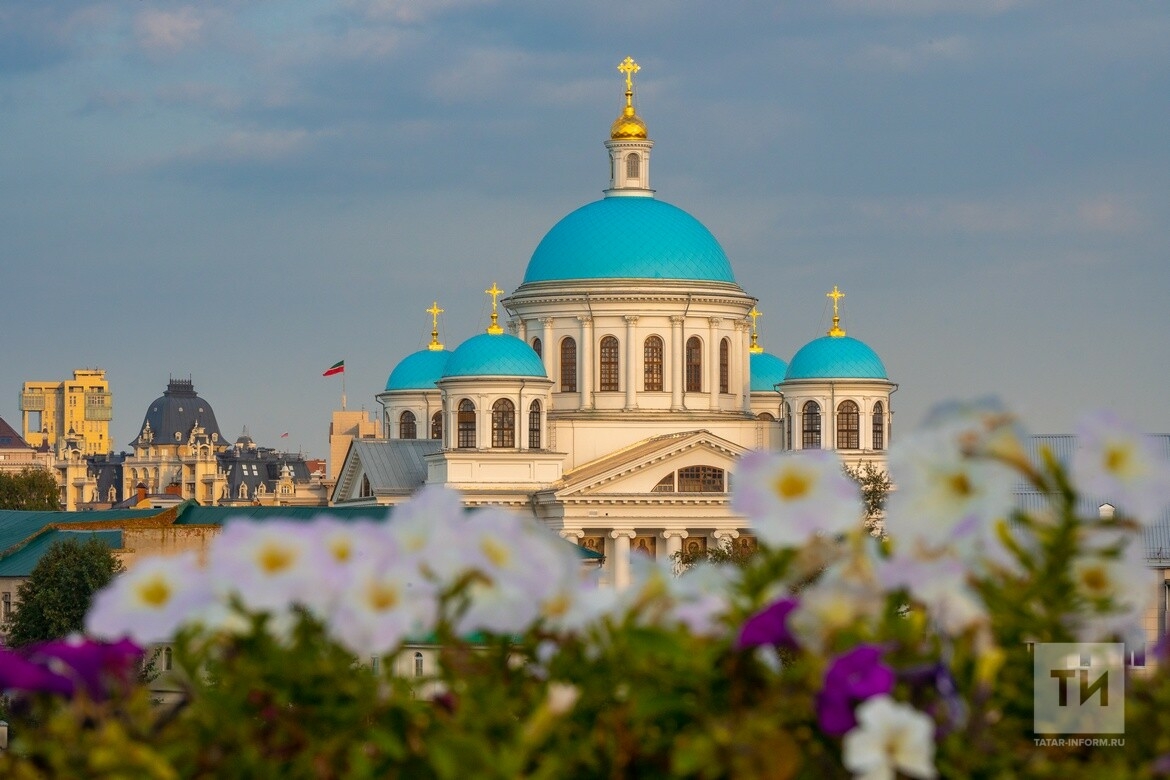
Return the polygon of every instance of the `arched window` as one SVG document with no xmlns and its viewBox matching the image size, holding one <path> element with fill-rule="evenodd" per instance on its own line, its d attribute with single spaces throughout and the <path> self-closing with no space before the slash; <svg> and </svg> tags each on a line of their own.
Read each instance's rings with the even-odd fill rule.
<svg viewBox="0 0 1170 780">
<path fill-rule="evenodd" d="M 247 499 L 248 495 L 246 482 L 239 485 L 238 498 L 240 499 Z"/>
<path fill-rule="evenodd" d="M 719 393 L 729 393 L 730 342 L 728 338 L 721 339 L 719 350 Z"/>
<path fill-rule="evenodd" d="M 635 153 L 631 153 L 626 156 L 626 177 L 629 179 L 636 179 L 640 177 L 640 157 Z"/>
<path fill-rule="evenodd" d="M 872 433 L 872 442 L 873 449 L 879 451 L 884 449 L 885 439 L 885 431 L 884 408 L 882 402 L 876 402 L 873 408 Z"/>
<path fill-rule="evenodd" d="M 708 466 L 692 466 L 678 469 L 678 492 L 724 492 L 724 470 L 719 468 Z"/>
<path fill-rule="evenodd" d="M 414 676 L 419 677 L 423 676 L 424 672 L 424 658 L 422 652 L 416 652 L 414 655 Z"/>
<path fill-rule="evenodd" d="M 437 411 L 431 416 L 430 438 L 433 440 L 441 440 L 443 436 L 443 418 L 442 411 Z"/>
<path fill-rule="evenodd" d="M 652 490 L 652 492 L 675 492 L 675 474 L 672 472 L 661 479 Z"/>
<path fill-rule="evenodd" d="M 173 653 L 172 648 L 168 647 L 164 649 L 164 670 L 169 671 L 173 669 Z"/>
<path fill-rule="evenodd" d="M 417 438 L 417 433 L 416 418 L 413 412 L 408 410 L 401 413 L 399 420 L 399 438 L 412 440 Z"/>
<path fill-rule="evenodd" d="M 530 449 L 540 449 L 542 445 L 541 440 L 541 407 L 539 401 L 532 401 L 529 410 L 529 421 L 528 428 L 529 438 L 528 445 Z"/>
<path fill-rule="evenodd" d="M 687 392 L 701 392 L 702 382 L 702 347 L 701 340 L 697 337 L 693 336 L 686 341 L 685 356 L 685 388 Z"/>
<path fill-rule="evenodd" d="M 368 475 L 363 475 L 359 493 L 359 497 L 372 497 L 372 492 L 371 486 Z"/>
<path fill-rule="evenodd" d="M 821 449 L 821 420 L 820 407 L 816 402 L 808 401 L 803 405 L 802 449 Z"/>
<path fill-rule="evenodd" d="M 532 348 L 538 356 L 542 357 L 542 344 L 541 339 L 538 337 L 533 339 Z"/>
<path fill-rule="evenodd" d="M 468 399 L 464 399 L 459 403 L 457 415 L 457 448 L 474 449 L 476 445 L 476 413 L 474 403 Z"/>
<path fill-rule="evenodd" d="M 655 334 L 647 338 L 644 343 L 644 391 L 663 391 L 663 340 Z"/>
<path fill-rule="evenodd" d="M 577 392 L 577 353 L 575 340 L 569 336 L 561 341 L 560 350 L 560 379 L 562 392 Z"/>
<path fill-rule="evenodd" d="M 859 429 L 860 425 L 859 410 L 857 404 L 852 401 L 843 401 L 837 407 L 837 449 L 856 449 L 860 448 Z"/>
<path fill-rule="evenodd" d="M 619 341 L 613 336 L 607 335 L 601 339 L 599 354 L 600 358 L 599 389 L 603 391 L 615 392 L 619 390 Z"/>
<path fill-rule="evenodd" d="M 509 399 L 501 398 L 494 403 L 492 409 L 492 448 L 510 448 L 515 446 L 515 406 Z"/>
<path fill-rule="evenodd" d="M 792 448 L 793 437 L 792 414 L 791 406 L 787 401 L 784 405 L 784 445 L 786 449 L 791 450 Z"/>
<path fill-rule="evenodd" d="M 775 422 L 775 417 L 771 413 L 767 412 L 761 412 L 757 417 L 758 420 L 769 422 Z"/>
</svg>

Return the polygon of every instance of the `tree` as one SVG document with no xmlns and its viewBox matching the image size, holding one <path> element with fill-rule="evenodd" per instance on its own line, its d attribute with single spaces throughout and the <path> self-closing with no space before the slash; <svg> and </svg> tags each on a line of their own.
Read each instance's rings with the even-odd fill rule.
<svg viewBox="0 0 1170 780">
<path fill-rule="evenodd" d="M 0 509 L 35 511 L 61 511 L 58 485 L 52 473 L 42 468 L 26 468 L 16 474 L 0 472 Z"/>
<path fill-rule="evenodd" d="M 871 462 L 866 461 L 852 468 L 847 465 L 843 466 L 846 475 L 855 481 L 860 487 L 865 515 L 864 521 L 865 527 L 871 534 L 879 536 L 884 535 L 883 522 L 882 522 L 886 500 L 893 486 L 888 473 L 880 469 Z"/>
<path fill-rule="evenodd" d="M 92 535 L 85 542 L 71 537 L 52 544 L 17 591 L 19 605 L 5 623 L 8 644 L 15 647 L 63 637 L 82 630 L 93 594 L 110 582 L 123 568 L 108 546 Z"/>
</svg>

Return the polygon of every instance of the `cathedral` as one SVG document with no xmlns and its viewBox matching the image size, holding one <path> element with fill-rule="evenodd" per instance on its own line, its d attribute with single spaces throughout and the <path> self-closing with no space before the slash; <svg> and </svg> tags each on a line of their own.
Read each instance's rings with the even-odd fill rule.
<svg viewBox="0 0 1170 780">
<path fill-rule="evenodd" d="M 754 545 L 751 527 L 730 511 L 728 490 L 739 456 L 752 449 L 834 449 L 851 465 L 869 461 L 884 468 L 891 423 L 890 397 L 896 388 L 875 351 L 840 328 L 840 290 L 832 288 L 833 327 L 786 361 L 758 345 L 756 299 L 736 282 L 731 263 L 716 238 L 698 219 L 658 197 L 651 184 L 651 138 L 634 106 L 636 63 L 628 57 L 618 68 L 624 77 L 624 103 L 606 141 L 609 186 L 601 198 L 566 215 L 537 243 L 518 288 L 507 294 L 491 283 L 492 315 L 488 330 L 449 350 L 439 341 L 437 302 L 432 307 L 431 345 L 398 361 L 378 397 L 387 438 L 353 441 L 339 470 L 331 498 L 332 505 L 397 504 L 426 484 L 457 488 L 468 506 L 503 505 L 533 516 L 565 538 L 604 555 L 605 579 L 619 587 L 628 582 L 631 553 L 662 557 L 724 544 Z"/>
</svg>

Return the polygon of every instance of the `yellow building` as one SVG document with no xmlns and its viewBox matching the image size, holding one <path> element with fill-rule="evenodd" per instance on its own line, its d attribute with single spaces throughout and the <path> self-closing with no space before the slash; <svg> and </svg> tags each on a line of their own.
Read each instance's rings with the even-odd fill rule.
<svg viewBox="0 0 1170 780">
<path fill-rule="evenodd" d="M 34 448 L 55 448 L 67 435 L 83 442 L 83 455 L 105 454 L 112 451 L 109 429 L 113 411 L 112 398 L 104 369 L 74 369 L 72 380 L 53 382 L 30 381 L 23 384 L 20 402 L 23 439 Z"/>
</svg>

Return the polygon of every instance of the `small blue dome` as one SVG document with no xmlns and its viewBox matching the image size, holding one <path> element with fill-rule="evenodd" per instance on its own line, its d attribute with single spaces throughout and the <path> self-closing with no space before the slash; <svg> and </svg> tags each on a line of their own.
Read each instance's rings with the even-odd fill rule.
<svg viewBox="0 0 1170 780">
<path fill-rule="evenodd" d="M 563 218 L 547 233 L 534 252 L 525 273 L 523 283 L 559 280 L 612 278 L 617 279 L 672 279 L 735 282 L 728 258 L 716 239 L 698 220 L 679 208 L 651 197 L 620 197 L 614 196 L 583 206 Z"/>
<path fill-rule="evenodd" d="M 468 339 L 453 352 L 447 362 L 443 377 L 490 376 L 547 377 L 541 359 L 530 346 L 518 338 L 508 334 L 488 334 L 484 333 Z"/>
<path fill-rule="evenodd" d="M 404 390 L 436 390 L 436 383 L 443 375 L 446 364 L 453 353 L 449 350 L 433 351 L 428 349 L 413 353 L 400 361 L 390 374 L 385 387 L 385 391 Z"/>
<path fill-rule="evenodd" d="M 861 379 L 888 379 L 885 368 L 879 357 L 869 346 L 858 340 L 847 336 L 841 337 L 824 336 L 805 345 L 793 356 L 784 379 L 856 378 Z"/>
<path fill-rule="evenodd" d="M 788 366 L 783 360 L 769 353 L 750 353 L 750 375 L 751 379 L 750 388 L 752 392 L 775 391 L 778 383 L 784 381 Z"/>
</svg>

